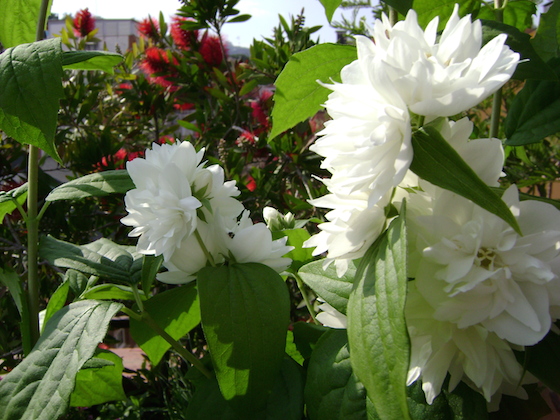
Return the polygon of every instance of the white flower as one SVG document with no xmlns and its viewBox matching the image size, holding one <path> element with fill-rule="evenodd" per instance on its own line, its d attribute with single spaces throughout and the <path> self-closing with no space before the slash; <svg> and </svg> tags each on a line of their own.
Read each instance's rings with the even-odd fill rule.
<svg viewBox="0 0 560 420">
<path fill-rule="evenodd" d="M 536 344 L 548 333 L 551 323 L 549 289 L 547 284 L 558 278 L 551 268 L 551 262 L 558 257 L 560 250 L 560 212 L 550 204 L 530 200 L 519 202 L 517 189 L 513 185 L 502 196 L 516 217 L 524 236 L 519 236 L 506 222 L 463 198 L 445 191 L 438 195 L 432 215 L 417 218 L 411 222 L 411 231 L 418 237 L 414 240 L 419 262 L 415 275 L 418 289 L 435 310 L 436 320 L 454 322 L 459 329 L 479 324 L 511 343 L 525 346 Z"/>
<path fill-rule="evenodd" d="M 228 251 L 226 255 L 231 254 L 237 263 L 245 263 L 252 262 L 264 264 L 279 272 L 283 271 L 290 265 L 292 260 L 283 256 L 295 248 L 291 246 L 286 246 L 287 237 L 283 237 L 277 240 L 273 240 L 271 232 L 264 223 L 256 223 L 255 225 L 249 217 L 249 213 L 246 209 L 242 214 L 239 221 L 228 225 L 224 224 L 222 237 L 223 248 Z"/>
<path fill-rule="evenodd" d="M 482 47 L 482 28 L 479 20 L 471 22 L 470 14 L 459 20 L 457 4 L 439 40 L 437 38 L 438 17 L 434 18 L 423 32 L 418 24 L 416 12 L 411 9 L 407 14 L 406 19 L 391 26 L 387 17 L 376 21 L 373 30 L 374 42 L 362 36 L 357 38 L 358 49 L 363 57 L 368 56 L 375 57 L 383 61 L 385 70 L 411 111 L 419 115 L 434 116 L 451 116 L 475 106 L 502 86 L 512 75 L 519 61 L 519 54 L 515 53 L 504 44 L 507 37 L 504 33 L 494 38 Z"/>
<path fill-rule="evenodd" d="M 192 193 L 192 186 L 200 179 L 208 178 L 207 171 L 201 163 L 203 150 L 197 153 L 192 145 L 187 142 L 159 145 L 154 143 L 152 150 L 146 150 L 146 158 L 137 158 L 127 163 L 127 170 L 136 187 L 125 194 L 125 206 L 129 214 L 120 221 L 124 224 L 135 227 L 128 236 L 139 237 L 137 247 L 138 251 L 145 254 L 162 254 L 167 257 L 174 251 L 184 238 L 192 234 L 197 226 L 197 209 L 203 204 Z"/>
<path fill-rule="evenodd" d="M 320 311 L 316 316 L 316 319 L 324 326 L 336 329 L 347 329 L 347 316 L 337 310 L 329 304 L 318 298 L 317 300 L 321 303 L 318 307 Z"/>
<path fill-rule="evenodd" d="M 487 401 L 495 403 L 502 393 L 524 398 L 528 397 L 520 384 L 532 381 L 531 375 L 525 373 L 523 368 L 517 361 L 510 345 L 495 334 L 480 325 L 475 325 L 460 329 L 455 323 L 437 320 L 432 307 L 416 289 L 417 280 L 409 283 L 406 307 L 406 317 L 411 343 L 411 358 L 407 384 L 413 384 L 418 378 L 422 378 L 422 387 L 429 405 L 439 395 L 443 383 L 448 373 L 450 374 L 449 391 L 453 390 L 459 382 L 463 381 L 483 395 Z"/>
<path fill-rule="evenodd" d="M 129 214 L 121 220 L 123 224 L 134 227 L 128 236 L 139 237 L 137 247 L 138 251 L 145 254 L 163 255 L 165 260 L 169 260 L 177 248 L 197 230 L 199 211 L 203 214 L 206 221 L 210 222 L 214 211 L 229 217 L 237 217 L 244 208 L 235 198 L 240 193 L 233 181 L 224 182 L 223 169 L 216 165 L 205 168 L 202 159 L 204 150 L 197 152 L 189 142 L 178 142 L 174 144 L 153 145 L 152 150 L 146 150 L 146 158 L 138 158 L 127 163 L 127 169 L 136 187 L 125 195 L 125 206 Z"/>
</svg>

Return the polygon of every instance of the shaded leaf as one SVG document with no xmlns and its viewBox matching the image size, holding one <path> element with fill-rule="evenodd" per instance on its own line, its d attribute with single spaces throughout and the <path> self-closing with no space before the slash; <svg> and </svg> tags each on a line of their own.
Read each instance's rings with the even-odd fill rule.
<svg viewBox="0 0 560 420">
<path fill-rule="evenodd" d="M 14 201 L 15 199 L 21 206 L 25 203 L 27 196 L 27 183 L 26 183 L 16 188 L 8 191 L 0 191 L 0 222 L 2 222 L 6 214 L 11 214 L 17 207 Z"/>
<path fill-rule="evenodd" d="M 508 1 L 503 10 L 503 23 L 514 27 L 521 31 L 525 31 L 527 29 L 532 27 L 533 23 L 532 15 L 536 14 L 536 4 L 529 0 L 512 0 Z M 492 4 L 484 4 L 477 16 L 478 19 L 491 20 L 496 20 L 495 10 Z"/>
<path fill-rule="evenodd" d="M 64 51 L 62 58 L 62 65 L 65 70 L 100 70 L 110 74 L 114 74 L 114 67 L 120 63 L 124 58 L 119 54 L 103 51 Z"/>
<path fill-rule="evenodd" d="M 113 170 L 89 174 L 65 183 L 52 190 L 46 198 L 46 201 L 71 200 L 75 200 L 90 197 L 100 197 L 115 193 L 125 193 L 135 187 L 133 182 L 126 170 Z"/>
<path fill-rule="evenodd" d="M 426 126 L 413 134 L 412 141 L 414 156 L 410 168 L 418 176 L 435 185 L 465 197 L 484 209 L 500 217 L 521 234 L 517 221 L 506 204 L 487 186 L 453 148 L 434 127 Z"/>
<path fill-rule="evenodd" d="M 407 287 L 406 233 L 404 219 L 404 205 L 401 215 L 392 222 L 388 229 L 369 249 L 358 267 L 354 286 L 348 302 L 348 337 L 351 350 L 351 363 L 355 374 L 367 389 L 367 393 L 381 419 L 409 419 L 406 389 L 406 383 L 409 364 L 410 345 L 405 320 L 404 311 Z"/>
<path fill-rule="evenodd" d="M 61 57 L 62 51 L 60 39 L 51 39 L 29 44 L 24 44 L 9 48 L 0 55 L 0 129 L 20 143 L 33 145 L 43 150 L 58 162 L 62 163 L 54 144 L 54 138 L 58 116 L 59 100 L 64 94 L 61 81 L 62 75 Z"/>
<path fill-rule="evenodd" d="M 51 317 L 59 310 L 63 308 L 66 303 L 67 298 L 69 290 L 69 282 L 64 282 L 59 286 L 51 296 L 49 300 L 47 305 L 43 322 L 43 331 L 46 324 Z"/>
<path fill-rule="evenodd" d="M 144 309 L 160 327 L 164 329 L 173 339 L 177 340 L 184 336 L 200 323 L 200 309 L 197 291 L 193 283 L 168 290 L 157 294 L 144 302 Z M 157 365 L 171 345 L 144 323 L 130 318 L 130 331 L 133 338 L 149 358 L 153 365 Z"/>
<path fill-rule="evenodd" d="M 75 386 L 76 374 L 85 363 L 92 357 L 97 346 L 105 336 L 110 320 L 123 305 L 117 303 L 88 300 L 72 303 L 56 313 L 46 325 L 43 333 L 30 354 L 12 371 L 0 381 L 0 420 L 51 420 L 57 418 L 66 412 L 72 392 Z"/>
<path fill-rule="evenodd" d="M 397 11 L 404 16 L 407 14 L 408 10 L 412 8 L 413 2 L 413 0 L 384 0 L 384 3 L 393 8 Z"/>
<path fill-rule="evenodd" d="M 267 266 L 255 263 L 247 263 L 216 267 L 206 267 L 199 272 L 198 279 L 202 324 L 222 395 L 240 416 L 258 418 L 266 408 L 266 402 L 278 377 L 284 354 L 286 342 L 286 333 L 289 322 L 290 304 L 288 290 L 280 275 Z"/>
<path fill-rule="evenodd" d="M 560 393 L 560 337 L 554 332 L 549 332 L 544 339 L 535 345 L 526 347 L 524 352 L 516 352 L 516 356 L 519 362 L 531 373 L 535 376 L 548 387 L 558 393 Z"/>
<path fill-rule="evenodd" d="M 294 54 L 284 68 L 275 82 L 276 90 L 274 97 L 274 107 L 272 111 L 273 128 L 269 136 L 270 140 L 304 120 L 313 116 L 321 109 L 330 92 L 327 88 L 320 85 L 317 81 L 328 83 L 332 80 L 340 82 L 340 72 L 343 67 L 357 59 L 356 47 L 327 43 L 314 46 L 304 51 Z"/>
<path fill-rule="evenodd" d="M 560 57 L 560 3 L 556 1 L 557 2 L 552 2 L 552 4 L 546 13 L 541 15 L 537 32 L 532 40 L 532 44 L 535 50 L 544 61 L 548 62 L 550 59 Z"/>
<path fill-rule="evenodd" d="M 296 322 L 293 327 L 294 342 L 299 353 L 303 356 L 305 360 L 309 359 L 318 341 L 322 335 L 331 329 L 320 325 L 303 322 Z"/>
</svg>

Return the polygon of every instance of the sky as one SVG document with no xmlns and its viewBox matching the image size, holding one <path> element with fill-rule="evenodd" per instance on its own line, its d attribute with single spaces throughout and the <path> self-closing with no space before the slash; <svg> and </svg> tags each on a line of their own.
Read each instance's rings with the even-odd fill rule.
<svg viewBox="0 0 560 420">
<path fill-rule="evenodd" d="M 282 14 L 287 20 L 290 15 L 296 16 L 304 7 L 305 26 L 309 27 L 318 25 L 322 25 L 323 29 L 313 35 L 314 40 L 319 34 L 321 42 L 336 42 L 335 30 L 329 26 L 322 6 L 318 0 L 240 0 L 236 7 L 242 14 L 249 14 L 253 17 L 246 22 L 226 24 L 224 30 L 226 40 L 237 46 L 248 47 L 252 42 L 253 38 L 260 39 L 271 36 L 273 27 L 278 26 L 279 22 L 278 15 Z M 162 12 L 167 21 L 182 4 L 179 0 L 160 0 L 156 1 L 136 0 L 53 0 L 51 12 L 58 14 L 62 18 L 64 14 L 74 15 L 79 10 L 87 7 L 94 16 L 110 19 L 134 19 L 141 20 L 149 15 L 156 17 Z M 339 18 L 341 12 L 337 11 L 334 18 L 335 22 Z"/>
</svg>

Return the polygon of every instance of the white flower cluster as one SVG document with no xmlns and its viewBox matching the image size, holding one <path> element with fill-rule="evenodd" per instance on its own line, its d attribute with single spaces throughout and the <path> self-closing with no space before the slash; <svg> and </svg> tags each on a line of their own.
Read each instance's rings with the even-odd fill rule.
<svg viewBox="0 0 560 420">
<path fill-rule="evenodd" d="M 197 152 L 189 142 L 178 142 L 174 144 L 153 145 L 151 150 L 147 150 L 144 158 L 137 158 L 127 163 L 127 170 L 136 187 L 125 195 L 125 207 L 129 214 L 120 221 L 134 228 L 128 236 L 139 237 L 137 248 L 142 254 L 163 255 L 164 265 L 169 271 L 157 275 L 160 281 L 176 284 L 192 281 L 198 271 L 209 263 L 209 259 L 215 264 L 230 260 L 237 262 L 259 262 L 279 271 L 285 270 L 292 260 L 282 257 L 293 248 L 286 245 L 286 237 L 273 241 L 271 233 L 264 223 L 253 224 L 248 213 L 236 198 L 240 193 L 233 181 L 224 181 L 224 170 L 218 165 L 207 166 L 202 161 L 204 150 Z"/>
<path fill-rule="evenodd" d="M 324 181 L 330 193 L 311 202 L 316 206 L 330 209 L 318 233 L 305 243 L 315 247 L 314 256 L 327 252 L 326 264 L 335 263 L 339 277 L 345 272 L 349 261 L 361 257 L 386 225 L 385 207 L 390 203 L 399 208 L 402 200 L 407 199 L 408 276 L 415 280 L 410 282 L 406 310 L 406 318 L 412 345 L 408 384 L 420 378 L 428 403 L 432 403 L 448 374 L 450 391 L 462 380 L 481 393 L 494 408 L 503 393 L 524 397 L 525 392 L 519 385 L 532 379 L 517 361 L 513 351 L 538 343 L 549 332 L 552 321 L 560 317 L 560 256 L 560 212 L 551 205 L 536 201 L 520 201 L 516 187 L 512 186 L 504 192 L 502 199 L 509 206 L 521 229 L 523 237 L 501 219 L 460 196 L 432 185 L 408 171 L 413 152 L 411 146 L 411 120 L 423 115 L 426 121 L 458 114 L 476 105 L 503 85 L 512 76 L 520 57 L 505 45 L 506 35 L 498 36 L 483 46 L 481 24 L 467 16 L 459 19 L 457 5 L 441 36 L 436 36 L 438 20 L 434 19 L 424 31 L 418 25 L 415 12 L 411 10 L 404 20 L 392 26 L 386 17 L 375 22 L 372 39 L 357 37 L 358 59 L 341 70 L 342 83 L 327 86 L 333 91 L 325 105 L 331 117 L 312 150 L 325 158 L 321 166 L 333 175 Z M 487 185 L 497 186 L 504 160 L 501 142 L 495 139 L 469 140 L 473 125 L 466 118 L 455 122 L 444 121 L 440 133 Z M 345 317 L 324 303 L 318 319 L 338 329 L 345 326 Z"/>
<path fill-rule="evenodd" d="M 412 161 L 411 132 L 411 112 L 429 118 L 454 115 L 470 108 L 497 90 L 512 76 L 520 56 L 504 45 L 506 35 L 499 35 L 483 47 L 480 21 L 471 22 L 470 16 L 459 19 L 457 5 L 440 38 L 436 42 L 437 18 L 423 31 L 418 24 L 415 12 L 410 10 L 405 20 L 391 26 L 386 17 L 375 22 L 372 40 L 363 36 L 357 37 L 358 59 L 341 70 L 342 83 L 326 86 L 333 90 L 324 106 L 333 120 L 327 122 L 320 138 L 310 149 L 325 158 L 321 166 L 331 172 L 332 178 L 323 180 L 330 194 L 310 202 L 315 206 L 332 209 L 326 216 L 327 222 L 319 226 L 321 232 L 307 241 L 306 246 L 315 247 L 314 256 L 327 252 L 325 267 L 334 261 L 339 276 L 343 275 L 350 260 L 361 257 L 383 229 L 385 222 L 384 207 L 389 203 L 393 189 L 401 183 Z"/>
</svg>

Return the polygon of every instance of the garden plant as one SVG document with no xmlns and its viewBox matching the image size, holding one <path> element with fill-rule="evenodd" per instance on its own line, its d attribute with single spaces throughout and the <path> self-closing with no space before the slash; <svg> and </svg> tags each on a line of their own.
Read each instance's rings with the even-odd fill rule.
<svg viewBox="0 0 560 420">
<path fill-rule="evenodd" d="M 560 202 L 549 196 L 558 174 L 558 133 L 560 129 L 560 2 L 550 2 L 536 23 L 537 4 L 528 0 L 463 1 L 383 0 L 378 6 L 337 0 L 320 0 L 330 23 L 336 10 L 367 5 L 368 18 L 340 23 L 342 45 L 312 39 L 319 27 L 306 28 L 304 13 L 280 21 L 270 37 L 254 41 L 248 57 L 231 55 L 223 34 L 224 25 L 241 25 L 251 17 L 237 9 L 239 0 L 185 0 L 170 22 L 150 16 L 138 24 L 139 38 L 130 50 L 113 53 L 85 48 L 96 40 L 95 18 L 84 8 L 54 38 L 44 39 L 49 0 L 1 0 L 0 5 L 0 217 L 0 419 L 388 419 L 540 419 L 552 411 L 560 385 Z M 111 351 L 111 324 L 126 318 L 132 337 L 147 356 L 139 371 L 125 371 L 121 358 Z M 63 183 L 45 170 L 48 160 L 65 167 L 72 174 Z"/>
</svg>

